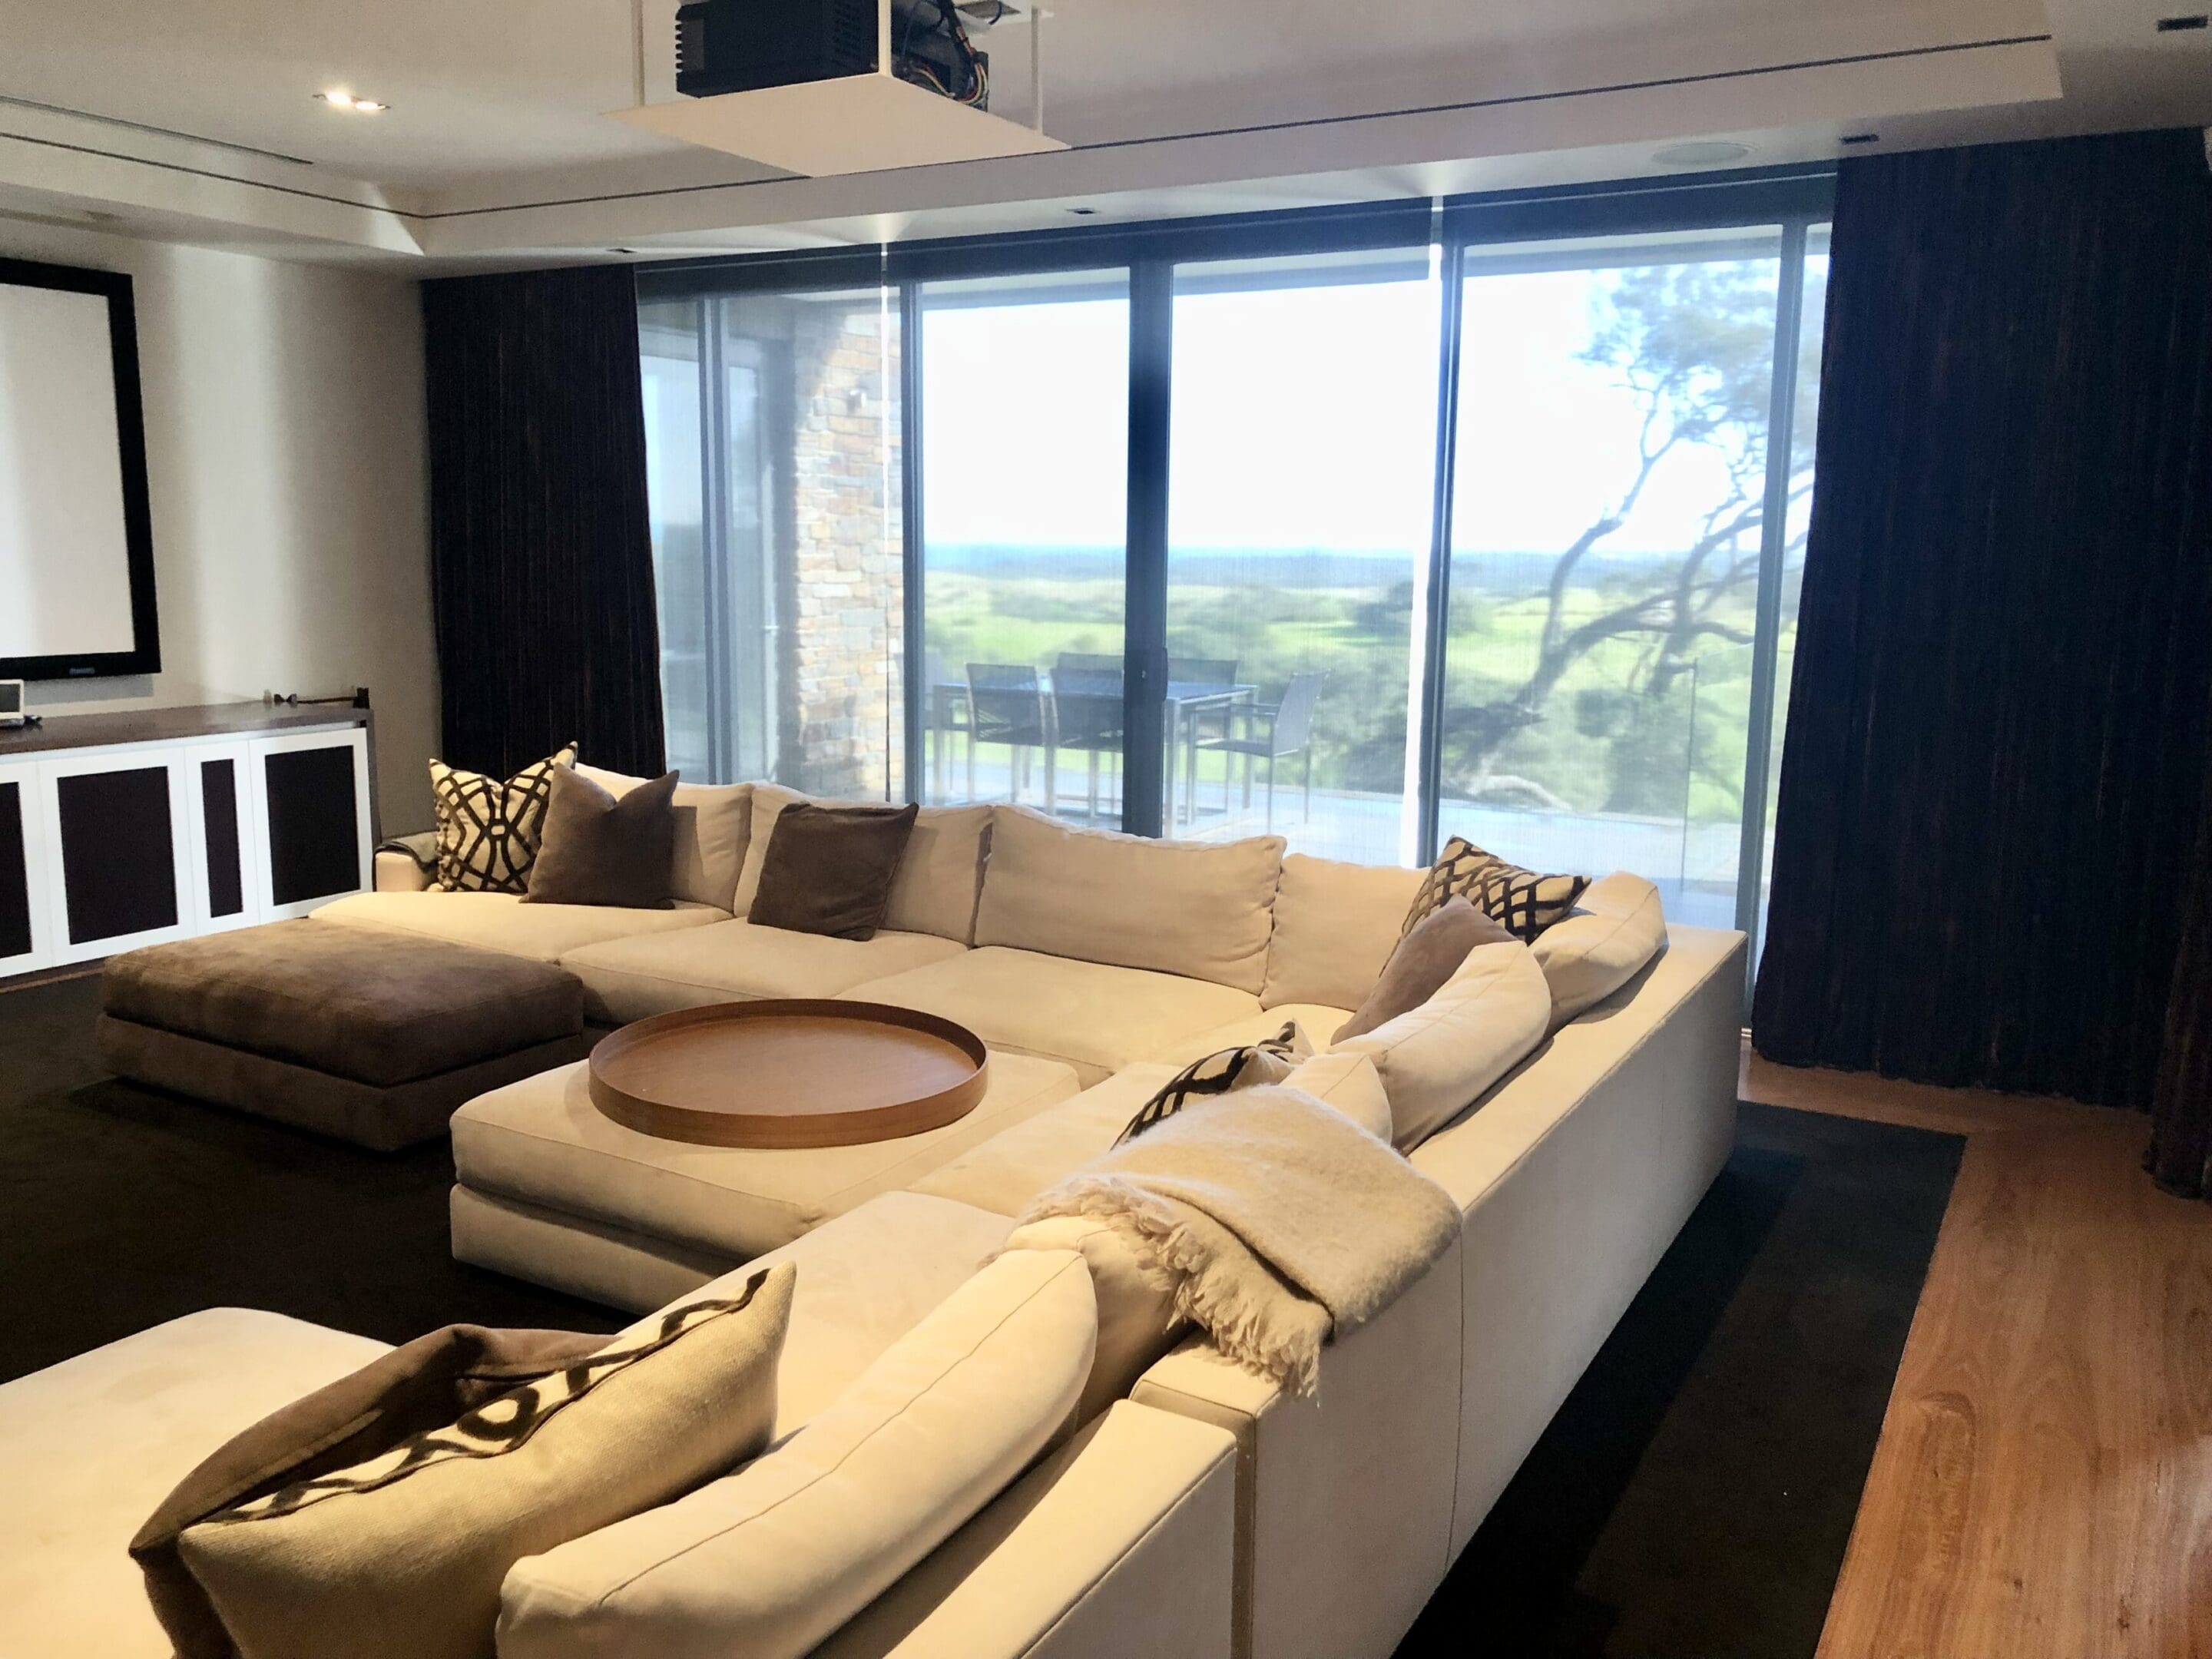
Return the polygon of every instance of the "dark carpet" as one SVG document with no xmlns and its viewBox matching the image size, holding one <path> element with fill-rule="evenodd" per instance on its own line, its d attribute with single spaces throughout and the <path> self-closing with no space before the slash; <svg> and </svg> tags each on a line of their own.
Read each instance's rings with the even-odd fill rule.
<svg viewBox="0 0 2212 1659">
<path fill-rule="evenodd" d="M 453 1322 L 612 1332 L 626 1321 L 606 1309 L 454 1262 L 447 1253 L 447 1204 L 453 1169 L 443 1141 L 398 1155 L 376 1154 L 107 1078 L 93 1049 L 99 980 L 88 977 L 0 992 L 0 1380 L 21 1375 L 168 1319 L 218 1304 L 258 1307 L 396 1343 Z"/>
<path fill-rule="evenodd" d="M 1732 1158 L 1400 1647 L 1400 1659 L 1496 1655 L 1532 1659 L 1808 1659 L 1814 1655 L 1964 1143 L 1960 1137 L 1746 1103 Z"/>
<path fill-rule="evenodd" d="M 1402 1645 L 1401 1656 L 1506 1655 L 1525 1659 L 1808 1659 L 1814 1650 L 1963 1143 L 1955 1137 L 1747 1105 L 1734 1157 Z M 15 1376 L 167 1319 L 215 1304 L 259 1306 L 396 1343 L 451 1321 L 611 1331 L 622 1322 L 608 1310 L 452 1261 L 445 1218 L 452 1162 L 442 1143 L 396 1157 L 376 1155 L 107 1079 L 92 1051 L 98 981 L 88 978 L 0 994 L 0 1379 Z"/>
</svg>

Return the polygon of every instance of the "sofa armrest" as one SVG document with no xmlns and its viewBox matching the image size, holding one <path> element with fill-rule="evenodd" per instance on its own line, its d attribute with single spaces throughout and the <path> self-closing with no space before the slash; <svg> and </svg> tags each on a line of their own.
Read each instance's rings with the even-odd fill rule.
<svg viewBox="0 0 2212 1659">
<path fill-rule="evenodd" d="M 1139 1653 L 1151 1659 L 1218 1659 L 1231 1646 L 1236 1445 L 1225 1431 L 1121 1401 L 1024 1477 L 819 1649 L 811 1659 L 1109 1659 Z"/>
<path fill-rule="evenodd" d="M 374 856 L 374 891 L 404 892 L 427 890 L 434 880 L 436 839 L 435 831 L 425 831 L 416 835 L 389 839 L 379 845 Z"/>
</svg>

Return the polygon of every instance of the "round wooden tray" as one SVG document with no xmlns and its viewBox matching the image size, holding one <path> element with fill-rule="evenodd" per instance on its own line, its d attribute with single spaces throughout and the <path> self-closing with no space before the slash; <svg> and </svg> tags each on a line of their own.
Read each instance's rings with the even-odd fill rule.
<svg viewBox="0 0 2212 1659">
<path fill-rule="evenodd" d="M 982 1042 L 963 1026 L 927 1013 L 867 1002 L 774 999 L 708 1006 L 656 1016 L 623 1027 L 599 1042 L 589 1059 L 590 1097 L 605 1115 L 633 1129 L 665 1139 L 735 1147 L 798 1148 L 855 1145 L 916 1134 L 956 1121 L 981 1101 L 988 1085 L 988 1055 Z"/>
</svg>

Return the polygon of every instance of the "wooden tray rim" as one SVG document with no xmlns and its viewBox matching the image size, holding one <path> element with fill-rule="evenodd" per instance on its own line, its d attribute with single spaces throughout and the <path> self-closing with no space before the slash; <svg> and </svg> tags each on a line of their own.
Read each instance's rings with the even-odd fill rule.
<svg viewBox="0 0 2212 1659">
<path fill-rule="evenodd" d="M 613 1121 L 655 1138 L 699 1145 L 787 1150 L 865 1144 L 912 1136 L 956 1121 L 979 1103 L 988 1086 L 988 1050 L 969 1029 L 937 1015 L 892 1005 L 830 999 L 763 999 L 710 1005 L 659 1014 L 622 1026 L 595 1044 L 587 1060 L 589 1093 L 594 1107 Z M 943 1040 L 974 1061 L 970 1076 L 943 1091 L 874 1107 L 819 1114 L 758 1114 L 702 1110 L 632 1095 L 602 1075 L 602 1057 L 612 1062 L 677 1030 L 792 1016 L 828 1018 L 860 1025 L 894 1026 Z"/>
</svg>

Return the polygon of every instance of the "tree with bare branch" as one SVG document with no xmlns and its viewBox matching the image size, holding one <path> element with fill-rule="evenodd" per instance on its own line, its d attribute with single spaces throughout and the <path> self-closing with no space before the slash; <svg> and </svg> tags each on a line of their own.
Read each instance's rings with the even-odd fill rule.
<svg viewBox="0 0 2212 1659">
<path fill-rule="evenodd" d="M 1619 494 L 1555 558 L 1540 596 L 1545 609 L 1524 678 L 1480 702 L 1447 709 L 1443 736 L 1447 791 L 1463 799 L 1558 799 L 1539 781 L 1501 775 L 1498 763 L 1515 736 L 1553 717 L 1553 699 L 1574 666 L 1608 641 L 1635 641 L 1639 647 L 1622 689 L 1578 697 L 1578 725 L 1644 726 L 1711 641 L 1749 645 L 1748 605 L 1755 591 L 1767 509 L 1767 436 L 1772 388 L 1775 290 L 1771 263 L 1697 261 L 1624 270 L 1607 286 L 1583 361 L 1611 369 L 1641 412 L 1637 450 Z M 1589 580 L 1592 557 L 1627 525 L 1652 481 L 1670 458 L 1696 447 L 1721 458 L 1725 480 L 1679 558 L 1645 565 L 1626 581 L 1613 569 L 1601 583 Z M 1808 330 L 1786 492 L 1793 505 L 1810 490 L 1818 331 Z"/>
</svg>

